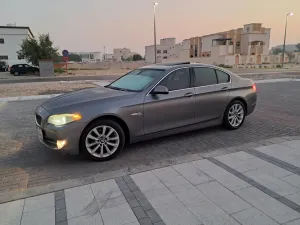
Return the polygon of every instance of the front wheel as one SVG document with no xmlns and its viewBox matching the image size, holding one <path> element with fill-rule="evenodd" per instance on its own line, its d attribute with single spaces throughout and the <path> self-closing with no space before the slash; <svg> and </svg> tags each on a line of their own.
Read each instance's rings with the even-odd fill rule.
<svg viewBox="0 0 300 225">
<path fill-rule="evenodd" d="M 14 72 L 14 76 L 19 76 L 19 72 Z"/>
<path fill-rule="evenodd" d="M 245 108 L 244 104 L 240 101 L 239 100 L 235 100 L 229 104 L 224 114 L 223 123 L 226 128 L 232 130 L 238 129 L 243 123 L 246 115 Z"/>
<path fill-rule="evenodd" d="M 112 120 L 98 120 L 87 127 L 84 131 L 81 138 L 80 143 L 80 147 L 82 151 L 94 160 L 99 161 L 104 161 L 109 160 L 113 158 L 123 149 L 125 142 L 125 135 L 123 130 L 119 124 Z"/>
</svg>

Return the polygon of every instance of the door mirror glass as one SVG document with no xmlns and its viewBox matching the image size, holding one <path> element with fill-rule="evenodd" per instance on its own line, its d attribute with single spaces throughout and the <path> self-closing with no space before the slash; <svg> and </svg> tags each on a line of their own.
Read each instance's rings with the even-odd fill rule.
<svg viewBox="0 0 300 225">
<path fill-rule="evenodd" d="M 151 94 L 155 95 L 156 94 L 168 94 L 169 92 L 168 88 L 164 86 L 156 86 L 151 93 Z"/>
</svg>

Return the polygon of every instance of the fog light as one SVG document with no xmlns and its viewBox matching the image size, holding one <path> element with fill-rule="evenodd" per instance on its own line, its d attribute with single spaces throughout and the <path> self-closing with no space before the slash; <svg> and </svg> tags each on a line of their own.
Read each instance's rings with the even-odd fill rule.
<svg viewBox="0 0 300 225">
<path fill-rule="evenodd" d="M 65 140 L 58 140 L 57 143 L 57 147 L 58 149 L 62 149 L 67 143 L 67 141 Z"/>
</svg>

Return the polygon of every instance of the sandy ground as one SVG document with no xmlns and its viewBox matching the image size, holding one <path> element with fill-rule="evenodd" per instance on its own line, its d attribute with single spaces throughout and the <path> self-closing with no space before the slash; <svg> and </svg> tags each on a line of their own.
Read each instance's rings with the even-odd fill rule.
<svg viewBox="0 0 300 225">
<path fill-rule="evenodd" d="M 84 83 L 76 83 L 56 82 L 45 82 L 41 83 L 33 83 L 11 84 L 0 84 L 0 97 L 9 97 L 26 96 L 37 95 L 56 94 L 69 92 L 82 89 L 89 88 L 97 87 L 97 85 L 88 82 Z"/>
</svg>

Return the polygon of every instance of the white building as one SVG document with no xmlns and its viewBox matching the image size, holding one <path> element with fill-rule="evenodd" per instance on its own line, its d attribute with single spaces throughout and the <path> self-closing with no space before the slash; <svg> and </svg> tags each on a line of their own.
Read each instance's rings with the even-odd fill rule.
<svg viewBox="0 0 300 225">
<path fill-rule="evenodd" d="M 133 56 L 134 55 L 138 53 L 132 52 L 131 51 L 131 50 L 127 48 L 115 48 L 114 50 L 113 48 L 114 59 L 117 61 L 122 61 L 122 59 L 126 59 Z"/>
<path fill-rule="evenodd" d="M 82 62 L 89 63 L 94 63 L 101 62 L 102 60 L 102 52 L 70 52 L 70 54 L 75 54 L 80 55 L 80 56 L 82 60 Z"/>
<path fill-rule="evenodd" d="M 26 60 L 19 58 L 17 53 L 20 49 L 20 46 L 23 40 L 29 37 L 34 37 L 29 27 L 9 26 L 0 26 L 0 61 L 4 61 L 9 65 L 17 64 L 22 63 L 27 63 Z"/>
<path fill-rule="evenodd" d="M 189 57 L 190 40 L 188 39 L 185 40 L 181 43 L 176 44 L 176 38 L 170 37 L 172 38 L 167 38 L 161 39 L 159 44 L 156 47 L 157 54 L 156 52 L 157 61 L 158 63 L 164 61 L 169 60 L 173 60 L 188 59 Z M 150 45 L 145 47 L 145 59 L 146 63 L 154 63 L 155 59 L 154 49 L 154 45 Z"/>
<path fill-rule="evenodd" d="M 114 54 L 106 53 L 104 53 L 103 56 L 103 61 L 110 61 L 114 60 Z"/>
</svg>

